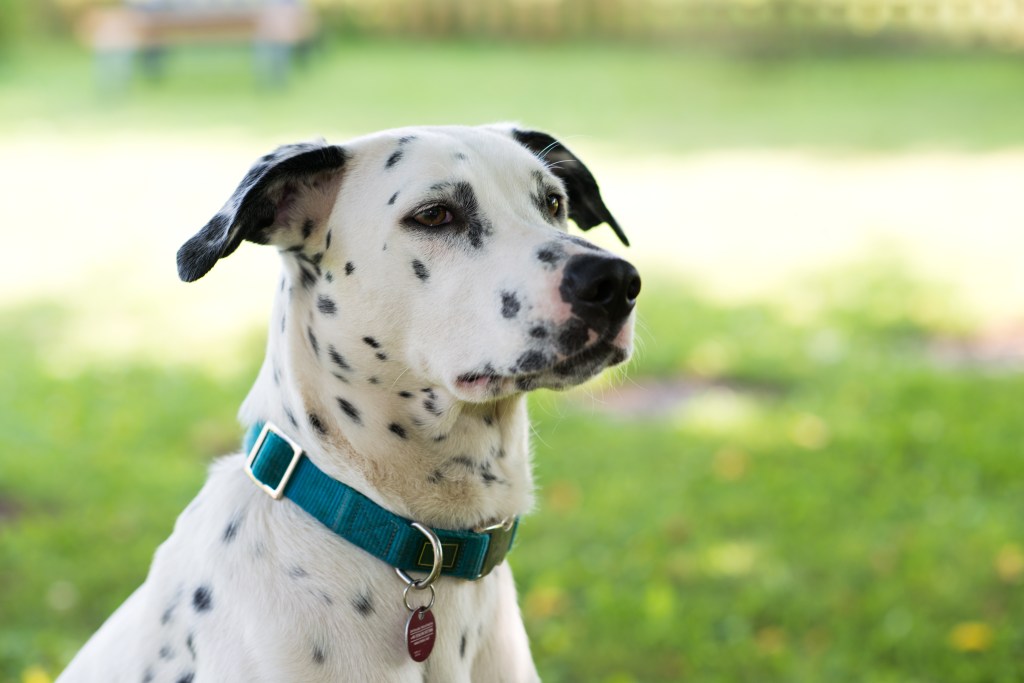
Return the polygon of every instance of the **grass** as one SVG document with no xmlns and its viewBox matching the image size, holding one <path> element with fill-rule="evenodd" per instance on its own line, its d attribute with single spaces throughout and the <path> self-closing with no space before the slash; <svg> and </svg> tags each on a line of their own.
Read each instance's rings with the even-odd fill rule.
<svg viewBox="0 0 1024 683">
<path fill-rule="evenodd" d="M 0 64 L 0 132 L 45 128 L 68 132 L 197 129 L 258 134 L 264 137 L 364 132 L 414 123 L 474 123 L 514 119 L 571 136 L 612 140 L 627 150 L 668 153 L 710 148 L 796 146 L 840 149 L 894 149 L 936 146 L 987 149 L 1024 143 L 1019 121 L 1024 117 L 1024 76 L 1014 55 L 935 55 L 800 59 L 723 59 L 672 48 L 655 49 L 630 44 L 486 44 L 356 40 L 324 44 L 284 90 L 261 87 L 247 50 L 221 48 L 171 53 L 164 78 L 158 84 L 137 78 L 125 93 L 100 92 L 89 54 L 68 46 L 22 47 Z"/>
<path fill-rule="evenodd" d="M 598 417 L 615 398 L 605 384 L 566 396 L 541 392 L 533 402 L 541 509 L 527 520 L 512 560 L 539 668 L 549 681 L 934 681 L 1018 680 L 1024 673 L 1024 628 L 1016 617 L 1024 607 L 1024 427 L 1017 411 L 1024 375 L 938 363 L 928 352 L 930 340 L 953 324 L 916 325 L 913 307 L 894 317 L 880 303 L 909 284 L 897 277 L 862 272 L 862 313 L 824 308 L 803 323 L 772 306 L 721 307 L 667 280 L 648 287 L 640 324 L 646 347 L 620 389 L 661 377 L 699 387 L 691 398 L 639 417 Z M 249 345 L 247 368 L 217 380 L 190 366 L 168 367 L 133 361 L 85 369 L 70 377 L 55 377 L 44 361 L 49 337 L 61 334 L 63 314 L 57 306 L 33 306 L 5 315 L 0 364 L 9 384 L 0 404 L 0 425 L 7 443 L 2 453 L 0 579 L 6 594 L 0 637 L 0 678 L 13 681 L 34 665 L 53 673 L 144 576 L 152 552 L 200 484 L 210 457 L 233 448 L 238 435 L 232 415 L 258 365 L 258 343 Z"/>
</svg>

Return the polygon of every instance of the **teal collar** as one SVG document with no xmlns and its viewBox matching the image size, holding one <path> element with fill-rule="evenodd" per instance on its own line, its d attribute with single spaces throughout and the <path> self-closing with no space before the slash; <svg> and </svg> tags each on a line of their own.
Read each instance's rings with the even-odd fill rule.
<svg viewBox="0 0 1024 683">
<path fill-rule="evenodd" d="M 268 422 L 255 424 L 247 431 L 244 442 L 247 453 L 246 471 L 259 487 L 275 499 L 288 498 L 338 535 L 393 567 L 407 571 L 430 571 L 434 566 L 433 547 L 428 532 L 432 531 L 441 543 L 441 574 L 471 580 L 480 579 L 502 562 L 511 548 L 518 527 L 518 519 L 477 531 L 455 531 L 440 529 L 420 531 L 410 521 L 381 507 L 354 489 L 328 476 L 314 465 L 299 446 L 274 425 Z"/>
</svg>

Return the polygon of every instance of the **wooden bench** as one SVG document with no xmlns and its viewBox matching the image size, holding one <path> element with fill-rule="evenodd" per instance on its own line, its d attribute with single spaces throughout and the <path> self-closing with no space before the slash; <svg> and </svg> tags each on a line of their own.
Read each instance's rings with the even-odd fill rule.
<svg viewBox="0 0 1024 683">
<path fill-rule="evenodd" d="M 295 52 L 307 48 L 316 34 L 315 18 L 307 6 L 296 0 L 160 0 L 156 1 L 127 3 L 122 6 L 97 8 L 86 14 L 79 26 L 79 35 L 93 50 L 97 57 L 101 82 L 106 87 L 123 87 L 132 76 L 138 57 L 150 75 L 159 75 L 165 51 L 174 46 L 213 43 L 245 42 L 253 45 L 258 71 L 266 82 L 279 83 L 286 81 Z"/>
</svg>

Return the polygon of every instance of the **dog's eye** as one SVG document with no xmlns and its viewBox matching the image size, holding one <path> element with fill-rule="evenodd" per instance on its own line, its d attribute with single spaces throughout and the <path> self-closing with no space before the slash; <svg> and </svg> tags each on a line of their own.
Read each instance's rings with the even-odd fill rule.
<svg viewBox="0 0 1024 683">
<path fill-rule="evenodd" d="M 436 205 L 423 210 L 415 214 L 412 218 L 419 224 L 429 227 L 435 227 L 452 222 L 453 218 L 451 211 L 446 207 L 442 205 Z"/>
<path fill-rule="evenodd" d="M 561 208 L 561 198 L 555 194 L 549 194 L 546 199 L 546 205 L 550 215 L 554 217 L 558 216 Z"/>
</svg>

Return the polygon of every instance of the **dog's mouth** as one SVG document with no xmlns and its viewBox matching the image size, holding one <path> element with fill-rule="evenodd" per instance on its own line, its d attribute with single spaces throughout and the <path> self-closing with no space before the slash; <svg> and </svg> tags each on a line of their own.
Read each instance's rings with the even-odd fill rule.
<svg viewBox="0 0 1024 683">
<path fill-rule="evenodd" d="M 523 354 L 515 366 L 516 370 L 507 374 L 488 370 L 464 373 L 456 378 L 456 388 L 469 395 L 491 397 L 541 388 L 563 389 L 582 383 L 607 368 L 623 362 L 629 358 L 629 351 L 608 341 L 602 341 L 568 357 L 546 356 L 542 352 L 532 351 Z"/>
</svg>

